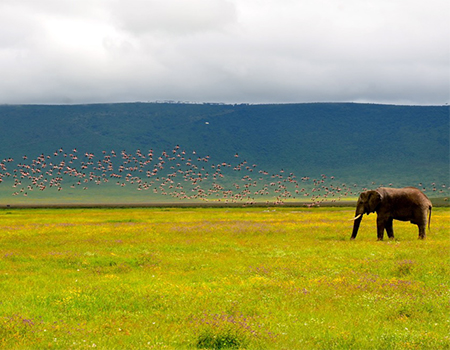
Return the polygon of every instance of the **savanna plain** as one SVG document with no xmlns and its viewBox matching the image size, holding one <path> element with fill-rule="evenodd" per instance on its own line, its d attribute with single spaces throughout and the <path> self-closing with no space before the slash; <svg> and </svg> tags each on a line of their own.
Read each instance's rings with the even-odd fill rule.
<svg viewBox="0 0 450 350">
<path fill-rule="evenodd" d="M 356 241 L 350 241 L 354 208 L 308 208 L 275 207 L 271 208 L 138 208 L 116 209 L 5 209 L 0 212 L 0 347 L 11 349 L 147 349 L 235 348 L 250 349 L 450 349 L 449 290 L 450 208 L 434 208 L 427 240 L 418 240 L 417 226 L 402 222 L 394 221 L 395 240 L 376 241 L 375 215 L 365 216 Z"/>
</svg>

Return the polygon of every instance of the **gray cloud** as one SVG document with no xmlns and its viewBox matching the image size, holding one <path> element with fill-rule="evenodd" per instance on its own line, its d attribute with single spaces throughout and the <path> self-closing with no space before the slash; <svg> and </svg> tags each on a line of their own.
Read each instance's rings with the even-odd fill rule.
<svg viewBox="0 0 450 350">
<path fill-rule="evenodd" d="M 160 34 L 179 35 L 191 35 L 200 32 L 205 32 L 221 30 L 225 25 L 236 20 L 235 5 L 226 0 L 192 0 L 188 1 L 170 0 L 161 1 L 157 0 L 136 0 L 132 1 L 124 0 L 119 1 L 111 8 L 113 15 L 120 27 L 138 36 L 146 34 L 151 34 L 156 35 Z"/>
<path fill-rule="evenodd" d="M 445 0 L 415 1 L 400 0 L 394 1 L 318 0 L 313 2 L 288 0 L 192 0 L 126 0 L 76 0 L 3 0 L 0 4 L 0 103 L 73 103 L 170 100 L 264 103 L 273 102 L 345 101 L 414 104 L 445 104 L 449 98 L 449 64 L 448 35 L 450 27 L 446 16 L 450 7 Z"/>
</svg>

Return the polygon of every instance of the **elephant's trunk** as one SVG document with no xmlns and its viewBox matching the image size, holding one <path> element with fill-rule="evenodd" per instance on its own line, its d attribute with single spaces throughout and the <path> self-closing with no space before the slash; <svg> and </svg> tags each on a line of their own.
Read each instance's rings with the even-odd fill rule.
<svg viewBox="0 0 450 350">
<path fill-rule="evenodd" d="M 361 210 L 360 211 L 358 207 L 355 214 L 353 229 L 351 237 L 352 240 L 356 238 L 360 224 L 362 220 L 362 217 L 364 213 L 363 209 Z"/>
</svg>

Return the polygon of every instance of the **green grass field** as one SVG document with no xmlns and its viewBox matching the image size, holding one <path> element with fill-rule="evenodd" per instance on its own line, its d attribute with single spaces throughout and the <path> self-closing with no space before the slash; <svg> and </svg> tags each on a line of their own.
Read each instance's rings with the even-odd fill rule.
<svg viewBox="0 0 450 350">
<path fill-rule="evenodd" d="M 450 242 L 449 231 L 450 209 L 434 208 L 428 240 L 418 241 L 417 226 L 401 222 L 394 222 L 395 241 L 376 242 L 375 214 L 364 218 L 357 239 L 350 241 L 354 208 L 276 208 L 79 209 L 28 209 L 0 210 L 0 349 L 88 349 L 161 349 L 218 348 L 273 349 L 450 349 L 449 295 L 450 267 L 449 260 Z"/>
</svg>

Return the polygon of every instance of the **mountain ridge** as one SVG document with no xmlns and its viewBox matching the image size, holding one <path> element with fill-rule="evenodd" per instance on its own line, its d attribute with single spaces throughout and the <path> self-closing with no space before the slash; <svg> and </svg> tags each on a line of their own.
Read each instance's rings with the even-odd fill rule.
<svg viewBox="0 0 450 350">
<path fill-rule="evenodd" d="M 347 182 L 368 183 L 393 183 L 397 186 L 437 183 L 448 184 L 449 152 L 449 106 L 410 106 L 346 103 L 258 104 L 216 104 L 148 103 L 130 103 L 70 105 L 0 105 L 0 160 L 9 157 L 35 156 L 51 153 L 58 149 L 70 150 L 77 147 L 80 151 L 97 153 L 126 150 L 130 152 L 153 149 L 157 152 L 169 150 L 178 145 L 187 151 L 209 156 L 213 162 L 233 162 L 237 153 L 242 160 L 257 164 L 259 168 L 275 172 L 281 169 L 303 176 L 333 175 Z"/>
</svg>

